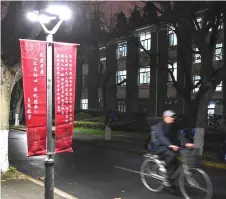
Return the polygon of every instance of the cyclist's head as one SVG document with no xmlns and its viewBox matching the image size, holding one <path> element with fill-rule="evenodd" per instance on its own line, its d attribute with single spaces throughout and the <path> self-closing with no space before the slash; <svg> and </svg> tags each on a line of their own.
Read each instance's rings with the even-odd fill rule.
<svg viewBox="0 0 226 199">
<path fill-rule="evenodd" d="M 171 110 L 167 110 L 163 112 L 163 119 L 166 124 L 172 124 L 175 120 L 175 112 Z"/>
</svg>

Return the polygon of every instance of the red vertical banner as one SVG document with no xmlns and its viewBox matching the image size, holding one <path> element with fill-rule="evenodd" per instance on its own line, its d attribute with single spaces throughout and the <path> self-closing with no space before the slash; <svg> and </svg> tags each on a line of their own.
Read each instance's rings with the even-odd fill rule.
<svg viewBox="0 0 226 199">
<path fill-rule="evenodd" d="M 56 42 L 54 45 L 54 68 L 55 90 L 55 140 L 56 142 L 55 147 L 56 153 L 68 152 L 72 152 L 72 141 L 74 122 L 75 97 L 76 77 L 77 48 L 77 44 L 60 43 Z"/>
<path fill-rule="evenodd" d="M 47 129 L 46 125 L 47 119 L 46 100 L 47 96 L 46 91 L 46 42 L 42 41 L 30 40 L 20 40 L 21 56 L 22 73 L 23 79 L 24 99 L 26 120 L 27 142 L 28 146 L 28 156 L 46 155 L 46 137 Z"/>
</svg>

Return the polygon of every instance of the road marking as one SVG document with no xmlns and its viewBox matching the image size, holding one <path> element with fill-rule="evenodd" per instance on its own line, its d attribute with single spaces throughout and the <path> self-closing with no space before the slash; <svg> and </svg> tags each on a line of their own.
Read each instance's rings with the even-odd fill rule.
<svg viewBox="0 0 226 199">
<path fill-rule="evenodd" d="M 118 166 L 114 166 L 114 168 L 120 169 L 123 170 L 134 173 L 138 174 L 142 174 L 140 172 L 133 170 L 122 167 Z"/>
<path fill-rule="evenodd" d="M 54 187 L 54 193 L 66 199 L 79 199 L 69 194 L 58 189 Z M 44 183 L 38 180 L 34 179 L 34 178 L 27 175 L 21 172 L 17 172 L 20 173 L 20 174 L 25 176 L 25 178 L 38 185 L 42 187 L 44 187 Z"/>
</svg>

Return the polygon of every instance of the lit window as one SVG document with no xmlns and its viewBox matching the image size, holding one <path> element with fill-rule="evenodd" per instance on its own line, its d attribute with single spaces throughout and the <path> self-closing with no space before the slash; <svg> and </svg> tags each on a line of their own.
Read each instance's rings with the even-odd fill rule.
<svg viewBox="0 0 226 199">
<path fill-rule="evenodd" d="M 173 64 L 168 64 L 168 69 L 172 70 L 173 71 L 173 75 L 176 81 L 177 81 L 177 62 L 173 62 Z M 170 74 L 168 74 L 169 76 L 168 77 L 168 81 L 170 81 L 171 83 L 172 79 Z"/>
<path fill-rule="evenodd" d="M 214 103 L 211 103 L 208 105 L 207 112 L 208 115 L 213 115 L 215 111 L 214 112 L 215 108 L 215 104 Z"/>
<path fill-rule="evenodd" d="M 124 43 L 120 43 L 118 44 L 117 53 L 117 57 L 118 59 L 122 57 L 126 57 L 127 55 L 127 44 L 125 41 Z"/>
<path fill-rule="evenodd" d="M 219 61 L 217 60 L 222 60 L 222 54 L 223 50 L 222 52 L 223 45 L 221 42 L 220 44 L 216 44 L 215 52 L 214 56 L 214 60 Z"/>
<path fill-rule="evenodd" d="M 116 84 L 120 84 L 122 81 L 126 79 L 126 75 L 127 71 L 125 70 L 123 71 L 117 71 L 116 80 Z M 126 82 L 124 82 L 124 83 L 119 86 L 126 86 Z"/>
<path fill-rule="evenodd" d="M 124 101 L 117 101 L 117 108 L 119 112 L 126 112 L 126 105 Z"/>
<path fill-rule="evenodd" d="M 169 46 L 176 46 L 177 44 L 177 37 L 173 30 L 174 30 L 174 27 L 170 27 L 169 30 L 168 34 L 169 36 Z"/>
<path fill-rule="evenodd" d="M 193 76 L 193 84 L 196 85 L 201 79 L 202 78 L 198 75 L 194 75 L 196 76 Z M 193 89 L 193 93 L 195 93 L 199 91 L 200 84 L 199 86 Z"/>
<path fill-rule="evenodd" d="M 139 71 L 138 81 L 139 85 L 144 84 L 149 84 L 150 82 L 150 67 L 146 67 L 144 68 L 140 68 Z"/>
<path fill-rule="evenodd" d="M 140 42 L 143 47 L 144 48 L 140 48 L 140 52 L 144 51 L 144 49 L 149 50 L 151 49 L 151 32 L 149 31 L 147 32 L 141 33 L 140 36 Z"/>
<path fill-rule="evenodd" d="M 202 24 L 203 22 L 201 17 L 200 17 L 198 18 L 197 19 L 198 25 L 199 27 L 196 26 L 196 23 L 195 26 L 198 31 L 198 27 L 199 29 L 202 28 Z"/>
<path fill-rule="evenodd" d="M 81 99 L 81 109 L 88 109 L 88 99 Z"/>
<path fill-rule="evenodd" d="M 222 90 L 222 80 L 219 85 L 218 83 L 217 87 L 216 85 L 216 90 L 214 91 L 221 92 Z"/>
<path fill-rule="evenodd" d="M 193 63 L 201 63 L 201 55 L 197 53 L 194 53 L 193 56 Z M 198 52 L 200 50 L 198 48 L 194 48 L 194 51 Z"/>
</svg>

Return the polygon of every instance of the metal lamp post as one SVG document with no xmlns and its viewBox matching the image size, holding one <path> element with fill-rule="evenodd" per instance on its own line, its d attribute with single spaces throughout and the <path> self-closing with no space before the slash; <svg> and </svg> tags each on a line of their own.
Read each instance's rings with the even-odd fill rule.
<svg viewBox="0 0 226 199">
<path fill-rule="evenodd" d="M 52 75 L 53 69 L 53 35 L 56 33 L 63 21 L 70 18 L 70 10 L 62 10 L 65 8 L 61 6 L 53 6 L 48 8 L 42 12 L 37 12 L 37 11 L 29 13 L 28 13 L 27 17 L 32 21 L 38 21 L 41 25 L 46 35 L 47 47 L 47 53 L 46 51 L 47 57 L 47 153 L 45 161 L 45 199 L 54 199 L 54 156 L 55 150 L 53 141 L 52 126 L 52 89 L 53 79 Z M 59 19 L 58 23 L 51 29 L 53 30 L 48 30 L 45 24 L 49 22 L 54 19 Z M 61 13 L 66 14 L 66 16 L 58 15 L 57 12 Z"/>
</svg>

